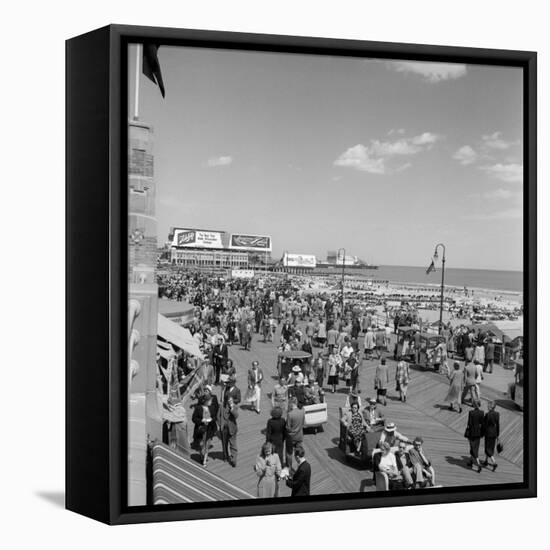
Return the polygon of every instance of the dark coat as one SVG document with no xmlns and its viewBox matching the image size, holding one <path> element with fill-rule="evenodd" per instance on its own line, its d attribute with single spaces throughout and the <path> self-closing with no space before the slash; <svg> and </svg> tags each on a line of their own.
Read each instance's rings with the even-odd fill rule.
<svg viewBox="0 0 550 550">
<path fill-rule="evenodd" d="M 238 432 L 237 420 L 239 413 L 238 407 L 234 404 L 232 411 L 228 406 L 224 406 L 222 410 L 222 420 L 223 428 L 228 431 L 229 435 L 234 435 Z"/>
<path fill-rule="evenodd" d="M 241 401 L 241 393 L 240 389 L 235 386 L 231 386 L 233 387 L 228 387 L 224 390 L 223 399 L 223 404 L 225 405 L 229 397 L 232 397 L 234 402 L 237 406 Z"/>
<path fill-rule="evenodd" d="M 303 461 L 298 467 L 293 476 L 292 479 L 287 479 L 286 483 L 291 489 L 291 496 L 310 496 L 310 489 L 311 467 L 307 461 Z"/>
<path fill-rule="evenodd" d="M 498 412 L 492 410 L 485 414 L 484 419 L 484 436 L 487 438 L 498 438 L 500 434 L 500 416 Z"/>
<path fill-rule="evenodd" d="M 271 418 L 267 421 L 266 434 L 266 441 L 271 443 L 276 446 L 279 446 L 283 444 L 286 433 L 286 422 L 284 418 Z"/>
<path fill-rule="evenodd" d="M 467 428 L 466 429 L 465 436 L 469 439 L 473 439 L 483 437 L 484 433 L 484 413 L 479 409 L 474 409 L 469 411 Z"/>
<path fill-rule="evenodd" d="M 216 364 L 223 368 L 227 364 L 228 358 L 228 346 L 225 343 L 214 346 L 213 350 L 213 354 Z"/>
<path fill-rule="evenodd" d="M 217 425 L 216 420 L 218 415 L 219 409 L 217 398 L 215 401 L 213 400 L 211 405 L 208 407 L 212 420 L 205 427 L 207 433 L 207 437 L 213 437 L 217 430 Z M 194 409 L 192 417 L 192 421 L 195 425 L 197 430 L 201 431 L 200 430 L 203 425 L 202 423 L 203 417 L 203 408 L 201 405 L 197 404 Z"/>
</svg>

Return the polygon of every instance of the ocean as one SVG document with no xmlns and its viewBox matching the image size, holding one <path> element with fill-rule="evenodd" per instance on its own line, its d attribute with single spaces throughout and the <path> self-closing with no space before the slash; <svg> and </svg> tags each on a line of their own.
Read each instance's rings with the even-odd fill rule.
<svg viewBox="0 0 550 550">
<path fill-rule="evenodd" d="M 445 284 L 461 287 L 499 290 L 511 292 L 523 292 L 523 271 L 508 271 L 473 269 L 445 268 Z M 434 284 L 439 285 L 441 281 L 441 268 L 437 266 L 436 271 L 426 275 L 426 268 L 410 266 L 379 266 L 378 270 L 348 270 L 349 275 L 356 273 L 374 280 L 387 280 L 401 283 Z"/>
</svg>

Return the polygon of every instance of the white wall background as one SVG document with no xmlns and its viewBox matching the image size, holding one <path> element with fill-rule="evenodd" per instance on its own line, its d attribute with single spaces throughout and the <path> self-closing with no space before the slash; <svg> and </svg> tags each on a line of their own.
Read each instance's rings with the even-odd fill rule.
<svg viewBox="0 0 550 550">
<path fill-rule="evenodd" d="M 281 544 L 317 548 L 381 545 L 414 548 L 528 548 L 548 536 L 548 478 L 543 465 L 548 459 L 548 437 L 539 437 L 539 499 L 531 500 L 253 518 L 109 528 L 63 510 L 61 503 L 64 479 L 64 40 L 109 23 L 120 23 L 402 42 L 533 50 L 539 51 L 539 218 L 549 205 L 544 185 L 549 163 L 544 145 L 548 142 L 549 116 L 547 106 L 550 53 L 545 2 L 532 0 L 443 2 L 422 0 L 304 2 L 284 0 L 266 2 L 213 0 L 201 2 L 136 0 L 67 2 L 67 1 L 5 3 L 3 10 L 1 85 L 2 215 L 0 219 L 2 240 L 0 317 L 2 390 L 0 399 L 3 445 L 10 446 L 2 454 L 0 505 L 2 509 L 0 534 L 4 548 L 61 547 L 82 549 L 104 547 L 149 548 L 202 546 L 280 548 Z M 550 239 L 548 224 L 541 220 L 539 234 L 539 336 L 541 343 L 545 335 L 541 310 L 548 301 L 548 288 L 542 288 L 544 268 L 543 234 Z M 549 405 L 541 402 L 538 419 L 540 436 L 547 427 Z M 548 377 L 544 371 L 548 352 L 539 355 L 539 388 L 544 388 Z"/>
</svg>

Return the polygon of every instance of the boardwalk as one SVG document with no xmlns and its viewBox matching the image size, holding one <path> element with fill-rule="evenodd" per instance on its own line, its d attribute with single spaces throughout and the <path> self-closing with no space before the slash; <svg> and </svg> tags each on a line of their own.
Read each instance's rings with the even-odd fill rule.
<svg viewBox="0 0 550 550">
<path fill-rule="evenodd" d="M 506 408 L 500 407 L 504 453 L 497 458 L 499 466 L 495 473 L 485 468 L 480 474 L 467 467 L 468 449 L 467 439 L 463 438 L 469 407 L 464 406 L 462 414 L 449 411 L 442 403 L 448 387 L 445 377 L 431 372 L 413 371 L 407 403 L 401 403 L 390 389 L 387 407 L 380 407 L 386 419 L 396 422 L 399 431 L 411 438 L 420 434 L 424 439 L 424 449 L 434 465 L 438 484 L 445 486 L 456 486 L 521 482 L 523 477 L 523 441 L 522 434 L 523 414 L 512 407 Z M 257 479 L 253 469 L 256 457 L 264 440 L 263 431 L 269 417 L 270 405 L 268 395 L 276 383 L 276 348 L 274 344 L 261 342 L 258 335 L 254 335 L 252 351 L 242 351 L 239 346 L 230 347 L 230 354 L 237 369 L 237 385 L 245 394 L 247 370 L 253 360 L 258 360 L 265 376 L 262 388 L 261 415 L 243 408 L 239 417 L 238 445 L 239 449 L 238 463 L 235 468 L 222 461 L 221 444 L 216 438 L 207 469 L 248 492 L 255 494 Z M 339 427 L 339 408 L 345 404 L 347 390 L 342 386 L 335 394 L 325 393 L 329 419 L 323 432 L 306 434 L 304 440 L 305 451 L 312 468 L 311 494 L 333 494 L 375 490 L 370 472 L 348 463 L 338 447 Z M 360 371 L 360 382 L 363 399 L 373 394 L 373 383 L 376 361 L 364 361 Z M 280 496 L 289 496 L 290 490 L 282 484 Z M 390 374 L 394 374 L 394 362 L 389 360 Z M 502 397 L 501 393 L 493 391 L 491 398 Z M 198 456 L 194 451 L 191 456 L 198 461 Z"/>
</svg>

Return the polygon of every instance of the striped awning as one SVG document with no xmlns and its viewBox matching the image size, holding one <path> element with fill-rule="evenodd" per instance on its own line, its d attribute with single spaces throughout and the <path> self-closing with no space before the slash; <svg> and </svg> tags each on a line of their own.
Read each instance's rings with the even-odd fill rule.
<svg viewBox="0 0 550 550">
<path fill-rule="evenodd" d="M 189 503 L 207 501 L 221 501 L 243 499 L 255 498 L 248 493 L 229 483 L 220 477 L 210 472 L 197 463 L 183 456 L 162 443 L 158 443 L 153 446 L 153 504 L 170 504 Z"/>
</svg>

